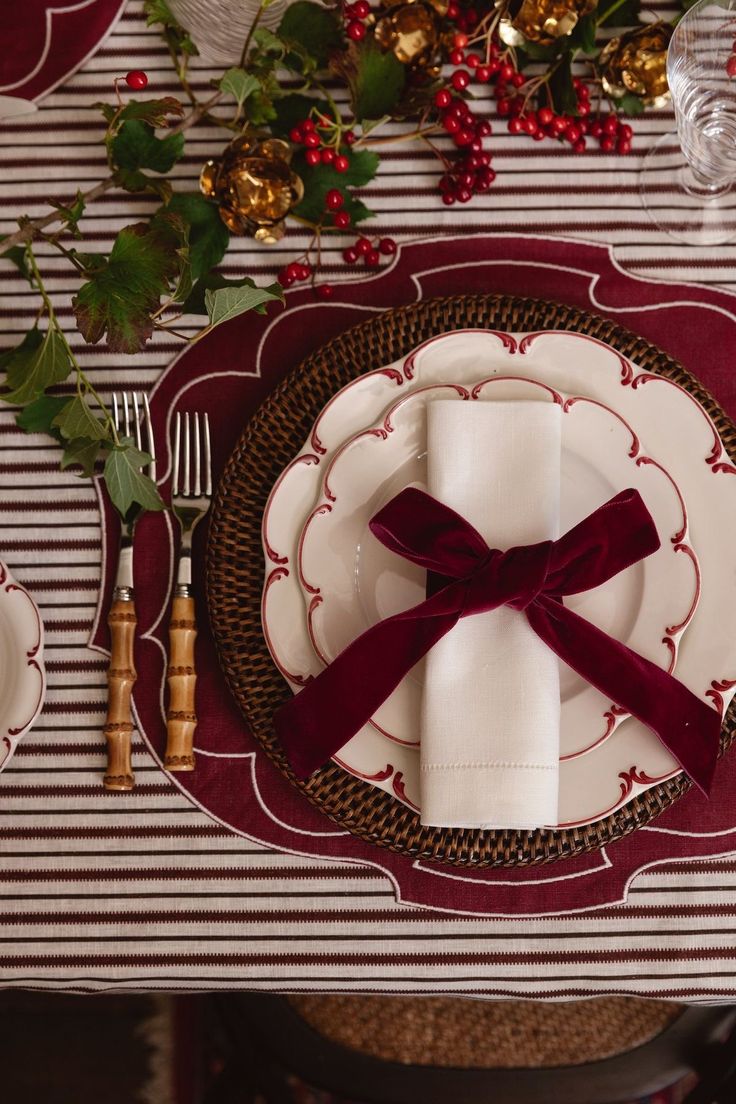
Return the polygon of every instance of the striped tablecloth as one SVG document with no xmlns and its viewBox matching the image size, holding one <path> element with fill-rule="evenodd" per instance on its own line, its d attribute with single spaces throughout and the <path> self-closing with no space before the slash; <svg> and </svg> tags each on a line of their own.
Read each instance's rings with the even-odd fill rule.
<svg viewBox="0 0 736 1104">
<path fill-rule="evenodd" d="M 565 999 L 617 992 L 707 1002 L 736 1000 L 736 854 L 716 860 L 660 867 L 635 878 L 624 904 L 564 918 L 482 918 L 434 913 L 397 903 L 392 881 L 375 870 L 282 854 L 231 834 L 189 803 L 158 768 L 140 740 L 134 744 L 135 792 L 122 800 L 101 790 L 106 660 L 86 647 L 99 585 L 101 534 L 95 494 L 89 483 L 58 471 L 58 453 L 46 440 L 18 433 L 11 410 L 0 410 L 0 555 L 38 600 L 46 624 L 49 691 L 43 713 L 0 778 L 0 984 L 81 991 L 112 988 L 183 990 L 230 988 L 456 994 Z M 637 183 L 640 155 L 673 121 L 668 111 L 636 121 L 635 155 L 615 160 L 508 136 L 502 123 L 491 143 L 498 180 L 490 192 L 462 208 L 443 209 L 438 201 L 431 153 L 399 145 L 387 147 L 381 174 L 364 195 L 385 233 L 404 239 L 448 229 L 558 233 L 614 244 L 617 261 L 636 274 L 736 286 L 736 245 L 703 250 L 680 247 L 655 228 L 638 204 Z M 0 127 L 0 232 L 12 232 L 18 214 L 44 214 L 48 198 L 67 199 L 76 186 L 89 187 L 105 174 L 99 117 L 88 104 L 111 95 L 113 76 L 143 67 L 156 95 L 179 92 L 165 50 L 143 19 L 140 0 L 132 0 L 110 38 L 81 71 L 45 99 L 38 114 Z M 84 345 L 76 334 L 74 348 L 104 394 L 119 386 L 150 387 L 179 347 L 157 336 L 146 352 L 129 361 Z M 107 250 L 117 229 L 155 207 L 150 199 L 110 193 L 91 206 L 85 220 L 88 240 Z M 267 277 L 307 244 L 303 233 L 293 228 L 280 246 L 269 250 L 235 238 L 225 261 L 226 271 Z M 27 285 L 3 272 L 0 348 L 13 343 L 33 322 L 37 302 Z M 181 189 L 193 188 L 202 161 L 222 144 L 221 133 L 201 126 L 188 134 L 185 157 L 174 171 Z M 72 272 L 61 259 L 38 249 L 59 316 L 71 324 Z M 325 252 L 330 279 L 345 274 L 336 251 Z M 201 96 L 211 75 L 200 65 L 193 83 Z"/>
</svg>

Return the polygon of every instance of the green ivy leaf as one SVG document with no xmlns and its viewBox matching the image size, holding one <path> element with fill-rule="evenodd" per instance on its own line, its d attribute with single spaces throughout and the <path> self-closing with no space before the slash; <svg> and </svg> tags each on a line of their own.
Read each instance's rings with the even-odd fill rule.
<svg viewBox="0 0 736 1104">
<path fill-rule="evenodd" d="M 267 28 L 261 26 L 256 29 L 253 35 L 252 40 L 258 50 L 264 53 L 280 57 L 284 55 L 284 45 L 280 38 Z"/>
<path fill-rule="evenodd" d="M 275 283 L 268 287 L 258 288 L 250 280 L 237 287 L 228 287 L 205 291 L 204 296 L 205 305 L 211 329 L 250 310 L 255 310 L 262 313 L 267 303 L 273 301 L 283 302 L 283 291 L 280 285 Z"/>
<path fill-rule="evenodd" d="M 271 123 L 276 117 L 276 112 L 272 98 L 262 87 L 260 90 L 250 95 L 245 104 L 245 112 L 248 119 L 254 126 L 264 126 Z"/>
<path fill-rule="evenodd" d="M 167 124 L 170 116 L 182 117 L 184 113 L 184 105 L 177 99 L 173 97 L 164 97 L 147 101 L 131 100 L 121 109 L 118 105 L 101 102 L 96 103 L 92 106 L 99 108 L 109 125 L 115 118 L 120 123 L 129 120 L 138 120 L 146 122 L 155 127 L 161 127 Z"/>
<path fill-rule="evenodd" d="M 181 158 L 184 147 L 184 134 L 171 134 L 162 139 L 156 137 L 153 127 L 146 123 L 133 119 L 123 123 L 118 132 L 109 144 L 111 158 L 114 166 L 126 170 L 150 169 L 159 173 L 168 173 L 176 162 Z"/>
<path fill-rule="evenodd" d="M 327 192 L 334 188 L 340 189 L 345 198 L 343 209 L 350 215 L 353 225 L 372 216 L 372 212 L 346 189 L 350 187 L 362 187 L 374 178 L 379 164 L 379 156 L 370 150 L 360 150 L 347 154 L 350 163 L 347 172 L 338 173 L 332 165 L 321 164 L 316 166 L 309 166 L 301 153 L 296 156 L 293 163 L 294 169 L 302 179 L 304 186 L 304 198 L 294 209 L 294 214 L 312 223 L 318 223 L 324 214 Z"/>
<path fill-rule="evenodd" d="M 118 186 L 131 193 L 151 192 L 159 196 L 164 203 L 169 201 L 173 193 L 171 185 L 167 179 L 151 177 L 138 170 L 117 169 L 113 174 L 113 179 Z"/>
<path fill-rule="evenodd" d="M 168 290 L 170 281 L 178 280 L 182 265 L 181 250 L 186 246 L 186 235 L 180 219 L 175 215 L 161 214 L 149 223 L 139 223 L 126 227 L 119 232 L 107 261 L 92 273 L 72 302 L 79 329 L 87 342 L 95 344 L 107 333 L 107 344 L 112 352 L 133 353 L 142 349 L 152 332 L 151 314 L 159 305 L 161 296 Z"/>
<path fill-rule="evenodd" d="M 639 15 L 641 7 L 641 0 L 624 0 L 624 3 L 614 11 L 606 19 L 601 18 L 599 24 L 614 27 L 636 27 L 639 23 Z M 605 10 L 600 14 L 605 16 Z M 687 4 L 689 0 L 683 0 Z M 693 4 L 697 0 L 692 0 Z"/>
<path fill-rule="evenodd" d="M 633 93 L 626 93 L 623 97 L 617 98 L 612 98 L 611 102 L 615 107 L 617 112 L 632 116 L 638 115 L 644 112 L 645 108 L 641 99 Z"/>
<path fill-rule="evenodd" d="M 4 259 L 13 264 L 30 283 L 32 283 L 31 272 L 28 266 L 27 258 L 25 249 L 21 246 L 17 245 L 0 252 L 0 259 Z M 2 241 L 8 235 L 0 235 L 0 249 L 1 251 Z"/>
<path fill-rule="evenodd" d="M 566 40 L 571 48 L 577 48 L 587 55 L 591 55 L 597 52 L 596 39 L 597 21 L 594 13 L 590 13 L 579 20 L 572 32 Z"/>
<path fill-rule="evenodd" d="M 78 395 L 67 401 L 64 406 L 57 414 L 53 421 L 52 425 L 58 428 L 63 438 L 70 441 L 76 438 L 86 438 L 90 440 L 101 440 L 107 437 L 107 428 L 105 423 L 95 415 L 86 401 Z"/>
<path fill-rule="evenodd" d="M 60 203 L 53 200 L 48 200 L 49 204 L 57 210 L 66 228 L 75 239 L 81 239 L 82 235 L 79 230 L 78 223 L 84 212 L 85 208 L 85 201 L 80 189 L 78 189 L 73 204 L 69 206 Z"/>
<path fill-rule="evenodd" d="M 113 448 L 108 454 L 104 468 L 104 478 L 111 501 L 124 519 L 133 506 L 146 510 L 162 510 L 164 506 L 157 489 L 152 480 L 140 470 L 152 461 L 150 455 L 137 449 L 130 438 L 122 438 L 120 447 Z"/>
<path fill-rule="evenodd" d="M 182 312 L 189 314 L 207 314 L 208 312 L 205 302 L 205 295 L 208 290 L 216 290 L 224 288 L 256 288 L 255 282 L 250 278 L 228 279 L 220 274 L 213 272 L 208 272 L 195 283 L 191 292 L 182 305 Z M 263 304 L 254 308 L 256 313 L 265 313 L 267 305 Z M 275 287 L 280 285 L 271 285 Z"/>
<path fill-rule="evenodd" d="M 277 34 L 285 43 L 293 43 L 301 48 L 314 58 L 319 67 L 324 67 L 327 63 L 331 53 L 341 47 L 343 40 L 341 27 L 334 11 L 309 0 L 298 0 L 288 6 L 278 27 Z"/>
<path fill-rule="evenodd" d="M 229 233 L 220 217 L 217 205 L 198 193 L 175 193 L 165 209 L 178 215 L 189 228 L 189 259 L 191 266 L 191 277 L 193 281 L 197 280 L 221 261 L 227 250 L 230 239 Z"/>
<path fill-rule="evenodd" d="M 261 86 L 257 78 L 240 67 L 233 67 L 226 71 L 220 81 L 218 86 L 220 90 L 234 97 L 240 110 L 250 95 L 260 90 Z"/>
<path fill-rule="evenodd" d="M 69 442 L 63 453 L 59 466 L 64 470 L 71 465 L 78 464 L 82 467 L 81 477 L 92 477 L 95 473 L 95 467 L 101 448 L 101 441 L 97 439 L 79 438 Z"/>
<path fill-rule="evenodd" d="M 0 368 L 6 369 L 6 381 L 10 391 L 1 397 L 6 401 L 20 405 L 24 405 L 39 397 L 47 388 L 66 379 L 72 367 L 64 341 L 54 328 L 48 328 L 43 336 L 35 326 L 18 346 L 0 356 Z"/>
<path fill-rule="evenodd" d="M 166 0 L 144 0 L 144 12 L 147 16 L 146 25 L 150 26 L 159 24 L 163 26 L 164 36 L 169 44 L 176 52 L 189 56 L 196 56 L 199 52 L 188 32 L 183 29 L 171 11 Z"/>
<path fill-rule="evenodd" d="M 353 113 L 357 120 L 376 119 L 392 114 L 404 91 L 406 76 L 406 70 L 392 52 L 383 53 L 377 46 L 370 46 L 356 51 L 357 68 L 351 81 Z"/>
<path fill-rule="evenodd" d="M 61 441 L 61 433 L 54 425 L 54 419 L 60 411 L 69 402 L 68 398 L 43 394 L 26 405 L 23 410 L 16 415 L 16 425 L 27 433 L 46 433 Z"/>
</svg>

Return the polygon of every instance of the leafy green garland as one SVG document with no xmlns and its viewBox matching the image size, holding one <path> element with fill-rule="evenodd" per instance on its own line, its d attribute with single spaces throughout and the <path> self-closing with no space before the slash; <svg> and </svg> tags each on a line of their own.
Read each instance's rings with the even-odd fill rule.
<svg viewBox="0 0 736 1104">
<path fill-rule="evenodd" d="M 163 505 L 155 485 L 140 471 L 147 459 L 130 439 L 121 436 L 108 409 L 76 358 L 47 293 L 34 245 L 41 242 L 62 254 L 81 280 L 72 302 L 77 329 L 90 345 L 104 341 L 113 353 L 137 354 L 156 331 L 181 336 L 175 326 L 184 313 L 207 316 L 191 343 L 233 317 L 284 299 L 280 284 L 258 288 L 249 277 L 226 281 L 216 270 L 231 240 L 215 204 L 200 194 L 174 192 L 168 175 L 183 155 L 186 130 L 203 120 L 235 135 L 254 127 L 287 139 L 306 118 L 318 120 L 322 147 L 344 155 L 344 172 L 331 162 L 310 163 L 306 149 L 298 148 L 292 165 L 304 183 L 304 196 L 290 215 L 313 229 L 318 255 L 321 234 L 337 229 L 327 210 L 327 195 L 338 188 L 351 226 L 373 215 L 352 190 L 372 181 L 379 167 L 376 133 L 385 122 L 407 121 L 406 133 L 384 141 L 415 138 L 434 148 L 431 135 L 443 133 L 435 96 L 443 86 L 437 67 L 410 68 L 376 42 L 372 12 L 357 42 L 346 27 L 350 9 L 340 0 L 332 7 L 306 0 L 289 5 L 275 33 L 259 25 L 270 0 L 264 0 L 242 48 L 240 63 L 222 74 L 205 103 L 198 100 L 189 81 L 188 65 L 198 49 L 163 0 L 144 0 L 147 22 L 161 29 L 190 110 L 178 98 L 124 99 L 115 81 L 115 102 L 92 105 L 102 112 L 109 176 L 40 219 L 19 218 L 19 230 L 0 245 L 0 258 L 15 265 L 40 297 L 36 322 L 19 344 L 0 355 L 6 386 L 0 400 L 22 407 L 16 421 L 24 431 L 50 433 L 64 447 L 60 467 L 77 466 L 84 477 L 101 473 L 113 503 L 123 516 L 132 508 L 160 509 Z M 520 91 L 569 114 L 576 111 L 571 65 L 580 52 L 591 61 L 595 80 L 596 34 L 600 23 L 637 24 L 639 0 L 615 0 L 607 9 L 581 18 L 573 33 L 548 46 L 500 47 L 517 69 L 544 62 L 547 74 L 531 77 Z M 110 189 L 157 195 L 162 204 L 149 219 L 120 229 L 109 254 L 82 252 L 80 222 L 88 205 Z M 476 3 L 476 11 L 464 0 L 454 21 L 442 23 L 440 61 L 446 60 L 456 27 L 468 26 L 467 39 L 488 58 L 498 42 L 498 23 L 516 0 Z M 325 84 L 336 77 L 349 89 L 350 113 L 344 116 Z M 632 114 L 642 105 L 634 96 L 613 106 Z M 298 89 L 284 88 L 284 79 L 298 82 Z M 226 118 L 212 111 L 230 105 Z"/>
</svg>

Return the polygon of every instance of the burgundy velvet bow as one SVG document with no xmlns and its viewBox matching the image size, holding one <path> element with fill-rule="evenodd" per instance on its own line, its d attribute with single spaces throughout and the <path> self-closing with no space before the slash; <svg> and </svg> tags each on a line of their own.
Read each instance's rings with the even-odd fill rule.
<svg viewBox="0 0 736 1104">
<path fill-rule="evenodd" d="M 629 488 L 608 501 L 558 540 L 501 551 L 489 548 L 479 533 L 456 512 L 415 488 L 398 493 L 370 522 L 371 531 L 385 546 L 429 571 L 435 592 L 417 606 L 379 622 L 353 641 L 334 661 L 276 713 L 275 726 L 293 768 L 300 777 L 307 777 L 358 732 L 416 663 L 463 617 L 507 605 L 524 612 L 532 628 L 560 658 L 611 700 L 650 728 L 704 793 L 710 789 L 719 747 L 720 715 L 675 678 L 563 606 L 561 598 L 599 586 L 625 568 L 656 551 L 660 543 L 652 518 L 638 492 Z"/>
</svg>

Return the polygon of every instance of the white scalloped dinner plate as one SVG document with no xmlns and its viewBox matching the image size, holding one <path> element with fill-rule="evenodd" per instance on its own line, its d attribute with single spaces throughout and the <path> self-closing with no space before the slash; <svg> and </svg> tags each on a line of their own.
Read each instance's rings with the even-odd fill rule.
<svg viewBox="0 0 736 1104">
<path fill-rule="evenodd" d="M 43 663 L 43 627 L 37 607 L 26 590 L 14 580 L 7 567 L 0 560 L 0 771 L 7 765 L 21 737 L 31 726 L 41 709 L 45 693 L 45 673 Z"/>
<path fill-rule="evenodd" d="M 699 554 L 701 573 L 700 603 L 679 646 L 677 675 L 691 690 L 724 711 L 736 688 L 736 635 L 731 631 L 736 611 L 736 576 L 730 562 L 736 534 L 736 468 L 729 462 L 711 420 L 693 397 L 673 382 L 642 371 L 620 354 L 589 336 L 554 330 L 525 335 L 473 330 L 458 331 L 430 339 L 402 360 L 352 381 L 322 411 L 305 446 L 278 478 L 264 512 L 263 535 L 266 569 L 262 606 L 264 631 L 275 662 L 295 691 L 322 668 L 309 636 L 306 616 L 294 618 L 295 601 L 302 601 L 297 569 L 299 534 L 317 500 L 326 463 L 349 438 L 378 421 L 399 397 L 431 384 L 470 384 L 481 377 L 501 376 L 531 378 L 563 393 L 595 399 L 621 416 L 678 484 L 686 507 L 690 537 Z M 584 755 L 563 761 L 560 771 L 560 825 L 588 824 L 609 814 L 633 796 L 678 773 L 678 766 L 656 737 L 635 719 L 628 718 L 604 741 Z M 418 794 L 416 751 L 389 740 L 368 724 L 341 750 L 338 763 L 413 806 Z"/>
<path fill-rule="evenodd" d="M 426 488 L 426 405 L 439 398 L 457 401 L 545 401 L 558 403 L 563 411 L 560 533 L 564 533 L 621 490 L 632 487 L 640 493 L 652 515 L 661 540 L 659 551 L 600 586 L 566 601 L 577 613 L 669 672 L 675 668 L 679 640 L 696 609 L 700 590 L 698 560 L 688 541 L 686 511 L 677 485 L 622 419 L 602 403 L 582 397 L 567 396 L 533 380 L 495 376 L 469 387 L 436 385 L 420 388 L 397 400 L 377 424 L 362 431 L 336 450 L 324 469 L 318 505 L 310 512 L 298 541 L 298 573 L 312 646 L 325 665 L 368 627 L 423 600 L 425 593 L 425 572 L 391 552 L 370 534 L 370 517 L 408 484 Z M 560 755 L 564 760 L 589 751 L 610 736 L 626 714 L 563 663 L 560 670 L 561 706 Z M 378 710 L 370 722 L 389 738 L 408 746 L 419 747 L 423 667 L 420 663 Z M 302 616 L 296 607 L 291 616 Z"/>
</svg>

